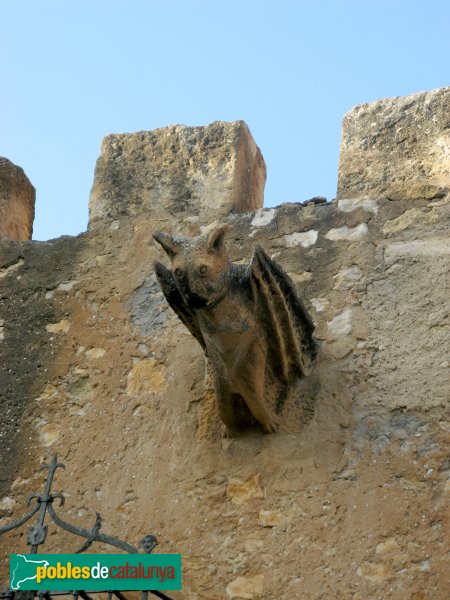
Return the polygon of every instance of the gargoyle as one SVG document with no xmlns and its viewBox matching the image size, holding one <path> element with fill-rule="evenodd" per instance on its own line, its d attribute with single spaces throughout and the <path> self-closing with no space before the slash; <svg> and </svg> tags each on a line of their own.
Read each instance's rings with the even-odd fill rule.
<svg viewBox="0 0 450 600">
<path fill-rule="evenodd" d="M 175 237 L 163 232 L 155 232 L 153 237 L 163 248 L 171 260 L 172 270 L 155 262 L 155 271 L 163 292 L 169 304 L 202 347 L 212 368 L 219 416 L 227 428 L 228 435 L 234 435 L 238 430 L 258 423 L 265 433 L 275 432 L 279 425 L 284 402 L 290 389 L 295 382 L 309 374 L 316 360 L 317 346 L 313 336 L 314 325 L 295 289 L 293 282 L 280 266 L 273 261 L 258 245 L 251 261 L 246 264 L 233 264 L 229 259 L 225 242 L 226 226 L 221 226 L 205 235 L 193 238 Z"/>
</svg>

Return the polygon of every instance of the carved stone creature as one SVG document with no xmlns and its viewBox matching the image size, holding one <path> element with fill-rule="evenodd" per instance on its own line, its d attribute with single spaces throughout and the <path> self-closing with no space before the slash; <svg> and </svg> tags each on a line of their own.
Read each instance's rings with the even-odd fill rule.
<svg viewBox="0 0 450 600">
<path fill-rule="evenodd" d="M 256 247 L 251 261 L 246 264 L 233 264 L 229 259 L 224 239 L 228 226 L 221 226 L 204 235 L 192 238 L 173 237 L 167 233 L 155 232 L 153 237 L 163 248 L 171 260 L 172 270 L 155 262 L 155 271 L 165 297 L 172 308 L 201 345 L 212 368 L 219 416 L 227 428 L 228 435 L 233 435 L 240 429 L 259 423 L 265 433 L 277 431 L 285 399 L 295 382 L 309 374 L 316 360 L 317 346 L 313 336 L 314 326 L 288 275 L 260 247 Z"/>
</svg>

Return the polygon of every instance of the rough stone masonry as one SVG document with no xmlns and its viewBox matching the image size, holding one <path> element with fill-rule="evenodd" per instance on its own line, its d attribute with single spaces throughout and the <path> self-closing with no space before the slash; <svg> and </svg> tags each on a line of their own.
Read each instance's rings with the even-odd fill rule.
<svg viewBox="0 0 450 600">
<path fill-rule="evenodd" d="M 15 240 L 26 241 L 31 240 L 34 216 L 35 190 L 22 169 L 14 164 L 6 158 L 0 157 L 0 241 L 10 239 Z"/>
<path fill-rule="evenodd" d="M 36 474 L 39 464 L 55 452 L 67 466 L 54 484 L 67 495 L 65 517 L 78 525 L 92 526 L 97 509 L 104 518 L 104 531 L 136 543 L 147 533 L 158 535 L 158 551 L 183 553 L 184 591 L 172 594 L 177 599 L 259 598 L 445 600 L 448 596 L 450 466 L 449 451 L 449 217 L 450 87 L 430 92 L 358 106 L 344 117 L 337 200 L 327 204 L 287 204 L 263 210 L 264 162 L 244 123 L 216 123 L 203 128 L 179 127 L 106 138 L 94 178 L 89 232 L 44 243 L 5 241 L 0 246 L 1 525 L 23 514 L 26 495 L 41 488 L 43 473 Z M 221 439 L 201 348 L 167 306 L 152 269 L 153 260 L 164 258 L 150 236 L 155 229 L 195 236 L 217 216 L 230 225 L 228 244 L 232 260 L 248 260 L 257 242 L 289 273 L 315 322 L 322 352 L 318 368 L 303 391 L 307 410 L 301 426 L 293 428 L 288 419 L 272 437 L 254 433 L 231 439 Z M 9 552 L 26 550 L 24 535 L 17 533 L 1 539 L 1 580 L 6 582 Z M 46 551 L 70 551 L 79 545 L 54 530 L 46 543 Z"/>
</svg>

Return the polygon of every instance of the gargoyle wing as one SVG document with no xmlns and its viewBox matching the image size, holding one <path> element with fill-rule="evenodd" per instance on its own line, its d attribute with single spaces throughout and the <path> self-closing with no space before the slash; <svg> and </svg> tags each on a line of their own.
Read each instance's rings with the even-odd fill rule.
<svg viewBox="0 0 450 600">
<path fill-rule="evenodd" d="M 206 354 L 206 346 L 194 311 L 187 306 L 182 297 L 179 291 L 172 271 L 157 261 L 154 265 L 157 278 L 160 284 L 162 290 L 170 306 L 178 316 L 183 323 L 200 344 Z"/>
<path fill-rule="evenodd" d="M 264 332 L 268 349 L 268 358 L 275 374 L 286 383 L 294 379 L 308 375 L 314 365 L 317 355 L 317 343 L 313 337 L 314 325 L 302 302 L 298 296 L 293 283 L 289 277 L 265 252 L 261 247 L 257 246 L 250 266 L 250 278 L 255 308 L 255 315 Z"/>
</svg>

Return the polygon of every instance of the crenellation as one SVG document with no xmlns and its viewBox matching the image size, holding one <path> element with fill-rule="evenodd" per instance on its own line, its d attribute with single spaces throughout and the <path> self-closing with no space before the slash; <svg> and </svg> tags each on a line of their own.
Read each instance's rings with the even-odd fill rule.
<svg viewBox="0 0 450 600">
<path fill-rule="evenodd" d="M 21 167 L 16 166 L 6 158 L 0 157 L 0 241 L 11 240 L 25 241 L 31 239 L 32 234 L 34 217 L 35 189 L 32 185 Z"/>
<path fill-rule="evenodd" d="M 37 244 L 8 241 L 0 243 L 0 402 L 6 419 L 0 420 L 0 479 L 0 525 L 19 515 L 23 498 L 36 489 L 33 475 L 41 460 L 55 453 L 69 467 L 58 475 L 58 486 L 68 492 L 67 509 L 70 519 L 85 527 L 92 515 L 86 510 L 85 496 L 93 499 L 88 508 L 101 511 L 110 531 L 134 543 L 150 530 L 158 536 L 160 552 L 182 552 L 184 559 L 184 592 L 174 598 L 303 598 L 307 578 L 316 597 L 424 597 L 441 600 L 440 587 L 448 573 L 447 538 L 449 340 L 449 254 L 450 197 L 446 190 L 445 110 L 450 88 L 402 99 L 390 99 L 357 107 L 345 117 L 339 179 L 339 199 L 330 203 L 287 204 L 263 210 L 260 184 L 255 185 L 253 199 L 236 210 L 235 197 L 223 193 L 223 214 L 200 189 L 212 189 L 217 172 L 243 191 L 242 166 L 247 164 L 263 177 L 262 159 L 250 142 L 240 155 L 219 132 L 229 129 L 247 137 L 243 124 L 219 124 L 187 131 L 175 128 L 107 138 L 98 164 L 91 203 L 91 224 L 88 233 Z M 254 432 L 223 439 L 203 350 L 168 307 L 151 266 L 159 253 L 150 236 L 157 229 L 189 237 L 202 234 L 216 217 L 229 225 L 228 242 L 231 261 L 248 262 L 257 243 L 288 273 L 314 322 L 321 353 L 315 371 L 298 384 L 302 412 L 292 402 L 279 432 L 269 436 Z M 400 192 L 379 183 L 400 164 L 403 149 L 414 167 L 419 153 L 427 153 L 427 185 L 400 169 L 394 182 Z M 178 139 L 188 170 L 181 178 L 176 151 L 164 154 L 152 165 L 153 141 L 168 151 Z M 428 140 L 418 131 L 417 149 L 410 147 L 415 125 L 436 114 Z M 50 535 L 45 550 L 56 553 L 65 545 L 62 535 Z M 192 189 L 192 197 L 176 210 L 176 191 Z M 0 550 L 0 574 L 6 574 L 8 548 Z M 152 183 L 151 207 L 143 175 L 143 164 Z M 17 550 L 24 538 L 12 535 L 7 540 Z M 203 138 L 208 127 L 215 133 L 209 142 Z M 163 200 L 158 205 L 158 180 Z"/>
<path fill-rule="evenodd" d="M 388 98 L 354 107 L 343 117 L 338 178 L 338 198 L 360 197 L 365 196 L 373 198 L 386 197 L 392 200 L 411 200 L 419 198 L 431 199 L 446 196 L 450 185 L 450 86 L 427 92 L 422 92 L 403 97 Z"/>
</svg>

